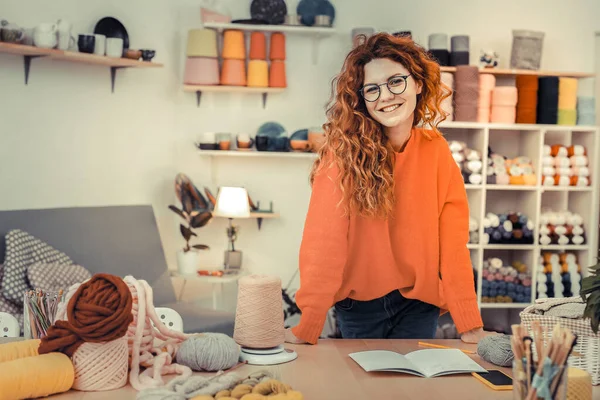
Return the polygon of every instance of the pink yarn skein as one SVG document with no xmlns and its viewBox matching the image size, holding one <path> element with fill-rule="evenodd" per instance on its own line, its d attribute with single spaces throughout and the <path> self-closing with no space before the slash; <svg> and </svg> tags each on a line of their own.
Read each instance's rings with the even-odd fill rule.
<svg viewBox="0 0 600 400">
<path fill-rule="evenodd" d="M 161 375 L 176 374 L 186 378 L 192 376 L 192 371 L 189 367 L 173 363 L 176 353 L 182 342 L 188 338 L 186 334 L 168 329 L 160 320 L 154 308 L 152 289 L 145 280 L 137 280 L 131 276 L 126 276 L 124 280 L 130 288 L 133 298 L 133 304 L 132 313 L 135 320 L 130 324 L 127 334 L 130 358 L 130 377 L 129 381 L 133 388 L 139 391 L 148 388 L 159 387 L 165 385 Z M 164 342 L 159 344 L 155 343 L 156 338 Z M 141 367 L 147 367 L 144 371 L 140 372 Z M 155 327 L 152 327 L 151 321 L 154 322 Z"/>
</svg>

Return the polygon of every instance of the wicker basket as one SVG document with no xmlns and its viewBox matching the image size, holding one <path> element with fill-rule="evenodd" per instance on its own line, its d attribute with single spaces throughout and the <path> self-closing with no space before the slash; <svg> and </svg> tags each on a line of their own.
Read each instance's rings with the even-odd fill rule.
<svg viewBox="0 0 600 400">
<path fill-rule="evenodd" d="M 593 385 L 598 385 L 600 382 L 600 334 L 596 334 L 592 331 L 589 319 L 574 319 L 540 315 L 528 312 L 526 308 L 520 315 L 522 325 L 527 331 L 529 336 L 533 337 L 532 322 L 537 320 L 545 331 L 544 343 L 547 343 L 556 324 L 569 329 L 577 336 L 577 342 L 573 350 L 581 355 L 573 354 L 568 358 L 568 365 L 572 367 L 584 370 L 591 375 Z M 531 346 L 535 358 L 535 346 Z"/>
</svg>

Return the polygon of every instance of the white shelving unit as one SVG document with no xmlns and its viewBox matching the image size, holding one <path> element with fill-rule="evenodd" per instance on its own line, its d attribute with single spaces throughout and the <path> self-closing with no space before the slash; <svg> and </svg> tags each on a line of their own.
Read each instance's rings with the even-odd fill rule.
<svg viewBox="0 0 600 400">
<path fill-rule="evenodd" d="M 533 186 L 503 185 L 490 185 L 485 182 L 480 185 L 466 185 L 471 215 L 479 221 L 479 238 L 483 237 L 484 229 L 481 222 L 487 213 L 521 212 L 534 222 L 534 245 L 469 244 L 472 261 L 477 270 L 477 283 L 478 301 L 482 309 L 523 309 L 531 303 L 482 303 L 481 299 L 483 262 L 490 257 L 500 257 L 506 265 L 516 260 L 526 264 L 532 279 L 532 289 L 531 302 L 536 299 L 536 280 L 538 261 L 542 252 L 549 251 L 553 252 L 568 251 L 576 254 L 584 276 L 587 276 L 587 267 L 595 264 L 598 252 L 597 239 L 599 216 L 599 188 L 598 163 L 600 144 L 598 126 L 572 126 L 516 124 L 512 125 L 484 123 L 447 122 L 440 126 L 447 140 L 458 140 L 466 142 L 469 147 L 480 151 L 484 157 L 483 175 L 486 176 L 488 146 L 493 151 L 508 157 L 527 156 L 532 159 L 537 177 L 537 184 Z M 586 147 L 590 163 L 591 187 L 545 187 L 541 185 L 541 173 L 542 153 L 544 144 L 582 145 Z M 556 211 L 569 210 L 583 216 L 586 241 L 585 245 L 553 245 L 543 246 L 539 244 L 539 222 L 542 209 L 548 207 Z"/>
<path fill-rule="evenodd" d="M 458 140 L 466 142 L 468 147 L 480 151 L 484 157 L 483 175 L 487 176 L 487 158 L 488 148 L 507 157 L 529 156 L 533 161 L 537 178 L 536 186 L 502 185 L 488 185 L 485 181 L 482 185 L 465 184 L 471 215 L 479 221 L 479 238 L 483 237 L 484 230 L 481 223 L 487 212 L 500 213 L 511 211 L 522 212 L 534 221 L 534 245 L 468 244 L 472 261 L 478 272 L 477 291 L 481 309 L 523 309 L 530 303 L 481 303 L 482 262 L 489 257 L 499 257 L 507 264 L 517 260 L 522 261 L 529 269 L 532 280 L 532 303 L 536 297 L 536 275 L 539 256 L 545 251 L 571 251 L 577 255 L 583 275 L 587 276 L 587 267 L 595 264 L 598 251 L 599 198 L 600 178 L 599 172 L 600 144 L 600 128 L 595 126 L 574 126 L 456 122 L 448 122 L 439 126 L 447 140 Z M 579 144 L 586 147 L 590 163 L 591 187 L 546 187 L 541 185 L 541 156 L 544 144 Z M 550 207 L 556 210 L 569 210 L 583 216 L 587 242 L 583 245 L 553 245 L 543 246 L 539 244 L 539 220 L 543 207 Z M 313 153 L 238 151 L 217 151 L 198 150 L 200 156 L 215 159 L 238 157 L 293 159 L 302 159 L 312 162 L 317 156 Z"/>
</svg>

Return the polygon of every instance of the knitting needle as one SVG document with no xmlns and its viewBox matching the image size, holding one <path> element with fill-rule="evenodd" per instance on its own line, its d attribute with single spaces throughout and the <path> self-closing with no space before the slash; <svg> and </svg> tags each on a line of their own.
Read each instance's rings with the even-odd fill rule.
<svg viewBox="0 0 600 400">
<path fill-rule="evenodd" d="M 444 349 L 456 349 L 451 347 L 440 345 L 430 343 L 422 342 L 418 342 L 418 344 L 419 346 L 435 348 Z M 464 353 L 469 354 L 475 354 L 475 352 L 474 351 L 462 349 L 458 349 Z"/>
<path fill-rule="evenodd" d="M 530 337 L 524 337 L 523 341 L 526 347 L 525 348 L 527 368 L 526 367 L 527 381 L 527 388 L 529 391 L 531 384 L 531 370 L 532 362 L 531 345 L 532 341 Z"/>
</svg>

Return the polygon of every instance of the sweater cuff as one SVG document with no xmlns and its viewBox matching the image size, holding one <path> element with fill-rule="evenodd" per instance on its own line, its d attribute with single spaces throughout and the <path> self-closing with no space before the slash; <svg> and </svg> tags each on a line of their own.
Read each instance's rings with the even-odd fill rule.
<svg viewBox="0 0 600 400">
<path fill-rule="evenodd" d="M 461 334 L 471 330 L 483 327 L 483 323 L 476 298 L 472 300 L 465 300 L 457 302 L 449 306 L 451 317 L 456 326 L 458 333 Z"/>
<path fill-rule="evenodd" d="M 326 311 L 322 316 L 304 312 L 301 317 L 299 324 L 295 327 L 291 329 L 292 333 L 299 339 L 311 344 L 316 344 L 323 330 L 327 313 Z"/>
</svg>

